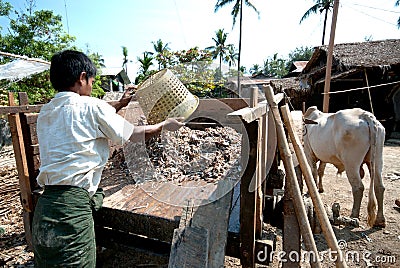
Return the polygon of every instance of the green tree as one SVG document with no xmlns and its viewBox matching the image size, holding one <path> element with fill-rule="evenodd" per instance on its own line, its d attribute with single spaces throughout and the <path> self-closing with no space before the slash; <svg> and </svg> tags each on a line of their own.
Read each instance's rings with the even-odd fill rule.
<svg viewBox="0 0 400 268">
<path fill-rule="evenodd" d="M 273 56 L 264 61 L 264 65 L 263 74 L 267 76 L 267 77 L 276 78 L 280 78 L 287 74 L 288 72 L 289 71 L 285 68 L 286 63 L 284 59 L 278 58 L 278 54 L 276 52 Z"/>
<path fill-rule="evenodd" d="M 49 61 L 54 53 L 67 48 L 70 48 L 75 38 L 64 32 L 62 22 L 61 16 L 53 14 L 53 12 L 48 10 L 35 10 L 34 0 L 28 0 L 26 6 L 26 10 L 17 10 L 12 7 L 10 3 L 0 0 L 0 16 L 9 21 L 7 29 L 1 29 L 0 38 L 0 51 L 25 56 L 32 58 L 39 58 Z M 1 91 L 23 91 L 27 92 L 31 103 L 41 103 L 46 102 L 53 97 L 55 92 L 50 83 L 49 78 L 49 72 L 47 71 L 33 76 L 17 83 L 12 83 L 6 87 L 1 87 Z M 4 57 L 0 60 L 0 64 L 11 61 L 12 59 Z"/>
<path fill-rule="evenodd" d="M 241 68 L 240 63 L 241 58 L 242 36 L 242 31 L 243 9 L 243 3 L 249 7 L 251 7 L 259 16 L 259 12 L 254 5 L 247 0 L 217 0 L 217 2 L 215 6 L 214 12 L 217 12 L 218 10 L 226 5 L 234 2 L 234 6 L 231 12 L 231 14 L 233 18 L 233 27 L 234 27 L 238 14 L 239 16 L 239 41 L 238 62 L 238 78 L 237 76 L 238 84 L 238 91 L 239 95 L 241 93 L 240 84 L 240 79 L 239 77 L 241 72 L 240 69 Z"/>
<path fill-rule="evenodd" d="M 215 42 L 214 46 L 207 47 L 206 50 L 210 51 L 211 54 L 213 59 L 215 59 L 219 58 L 219 78 L 221 78 L 222 72 L 222 62 L 229 54 L 229 46 L 232 46 L 226 44 L 226 40 L 228 35 L 224 31 L 224 29 L 220 29 L 215 32 L 216 36 L 211 39 Z"/>
<path fill-rule="evenodd" d="M 261 70 L 261 66 L 257 64 L 253 64 L 253 65 L 249 70 L 252 75 L 254 75 L 259 73 L 263 70 Z"/>
<path fill-rule="evenodd" d="M 317 14 L 317 12 L 322 13 L 324 12 L 324 21 L 323 30 L 322 41 L 322 45 L 324 45 L 325 35 L 326 29 L 326 25 L 328 13 L 331 8 L 333 8 L 333 0 L 314 0 L 315 4 L 306 11 L 300 20 L 300 23 L 310 16 L 312 14 Z"/>
<path fill-rule="evenodd" d="M 238 53 L 234 45 L 233 44 L 229 44 L 228 47 L 228 52 L 226 56 L 225 57 L 224 61 L 228 63 L 229 69 L 233 66 L 235 66 L 238 59 Z"/>
<path fill-rule="evenodd" d="M 202 50 L 197 47 L 193 47 L 188 50 L 177 51 L 173 53 L 174 57 L 172 69 L 174 73 L 187 88 L 191 93 L 200 97 L 212 96 L 217 84 L 214 79 L 215 72 L 212 70 L 210 68 L 212 61 L 212 56 L 210 52 L 206 49 Z"/>
<path fill-rule="evenodd" d="M 302 47 L 297 48 L 289 53 L 288 58 L 289 59 L 286 63 L 286 69 L 288 72 L 293 62 L 298 61 L 306 61 L 310 60 L 314 50 L 310 47 L 306 47 L 300 46 Z"/>
<path fill-rule="evenodd" d="M 154 50 L 156 53 L 156 57 L 155 57 L 158 62 L 158 69 L 161 70 L 161 67 L 166 68 L 167 66 L 167 62 L 169 62 L 165 60 L 165 56 L 168 54 L 166 52 L 170 50 L 168 46 L 170 44 L 168 43 L 164 44 L 162 40 L 160 39 L 159 38 L 156 42 L 152 42 Z"/>
<path fill-rule="evenodd" d="M 143 81 L 149 76 L 153 73 L 149 70 L 152 65 L 153 65 L 153 61 L 154 57 L 152 55 L 154 54 L 151 52 L 143 52 L 143 56 L 142 58 L 138 57 L 137 60 L 139 61 L 140 65 L 140 67 L 138 75 L 135 80 L 135 84 L 138 84 Z"/>
<path fill-rule="evenodd" d="M 127 73 L 127 63 L 129 62 L 128 59 L 128 51 L 127 47 L 123 46 L 122 45 L 123 61 L 122 68 L 124 68 L 126 75 Z"/>
<path fill-rule="evenodd" d="M 91 96 L 99 98 L 104 97 L 105 93 L 102 87 L 102 84 L 108 84 L 108 80 L 106 77 L 102 77 L 101 74 L 101 68 L 105 67 L 103 56 L 96 52 L 92 52 L 90 49 L 88 44 L 87 43 L 85 53 L 92 61 L 96 67 L 97 69 L 97 73 L 93 84 Z"/>
</svg>

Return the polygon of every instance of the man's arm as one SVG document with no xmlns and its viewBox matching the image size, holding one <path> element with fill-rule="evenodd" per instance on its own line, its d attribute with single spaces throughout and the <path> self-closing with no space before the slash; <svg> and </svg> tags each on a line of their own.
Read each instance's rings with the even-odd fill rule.
<svg viewBox="0 0 400 268">
<path fill-rule="evenodd" d="M 128 139 L 132 142 L 138 142 L 147 140 L 154 136 L 159 134 L 163 130 L 171 131 L 175 131 L 179 129 L 180 127 L 184 126 L 184 123 L 180 122 L 184 119 L 182 118 L 169 118 L 164 121 L 160 123 L 152 125 L 139 126 L 135 126 L 133 130 L 133 132 L 130 138 Z"/>
<path fill-rule="evenodd" d="M 116 113 L 117 112 L 124 107 L 126 107 L 132 99 L 135 100 L 136 100 L 136 96 L 135 95 L 131 95 L 133 94 L 133 89 L 135 88 L 130 88 L 125 91 L 123 95 L 120 99 L 119 101 L 111 103 L 111 105 L 116 109 Z"/>
</svg>

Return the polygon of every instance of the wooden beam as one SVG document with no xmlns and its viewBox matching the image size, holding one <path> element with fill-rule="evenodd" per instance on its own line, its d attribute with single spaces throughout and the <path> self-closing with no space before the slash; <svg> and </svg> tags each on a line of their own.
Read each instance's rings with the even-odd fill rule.
<svg viewBox="0 0 400 268">
<path fill-rule="evenodd" d="M 242 156 L 244 157 L 248 157 L 248 162 L 241 179 L 240 194 L 240 225 L 241 257 L 241 263 L 243 268 L 255 268 L 255 239 L 256 237 L 255 232 L 256 224 L 255 220 L 256 210 L 256 193 L 253 183 L 253 188 L 251 187 L 251 183 L 256 174 L 258 142 L 258 121 L 256 120 L 249 123 L 244 122 L 248 139 L 247 141 L 242 141 L 242 153 L 248 153 L 248 156 Z M 244 138 L 247 135 L 243 135 Z"/>
<path fill-rule="evenodd" d="M 94 214 L 95 225 L 103 226 L 124 232 L 131 233 L 167 242 L 171 241 L 173 237 L 174 229 L 178 228 L 179 224 L 179 217 L 175 220 L 170 220 L 148 214 L 143 214 L 104 207 Z"/>
<path fill-rule="evenodd" d="M 324 89 L 323 106 L 323 112 L 327 113 L 329 110 L 329 97 L 331 76 L 332 64 L 333 51 L 334 45 L 335 33 L 339 4 L 339 0 L 335 0 L 334 3 L 333 15 L 331 27 L 330 38 L 330 42 L 329 42 L 327 59 L 326 68 L 326 73 Z"/>
<path fill-rule="evenodd" d="M 282 114 L 291 140 L 296 154 L 308 188 L 308 192 L 311 198 L 322 230 L 326 240 L 329 247 L 332 251 L 332 255 L 337 267 L 347 267 L 343 254 L 339 246 L 334 232 L 327 214 L 323 203 L 318 192 L 318 190 L 313 178 L 311 169 L 308 164 L 303 148 L 297 134 L 295 132 L 293 125 L 293 121 L 287 105 L 281 107 Z"/>
<path fill-rule="evenodd" d="M 11 133 L 15 159 L 18 172 L 19 183 L 21 195 L 21 202 L 23 209 L 23 218 L 25 233 L 25 237 L 27 241 L 28 246 L 31 247 L 32 245 L 31 222 L 31 213 L 33 213 L 33 203 L 29 175 L 24 143 L 23 136 L 19 114 L 9 114 L 8 119 Z M 13 93 L 9 91 L 9 105 L 12 106 L 16 104 Z"/>
<path fill-rule="evenodd" d="M 0 106 L 0 114 L 7 114 L 26 113 L 38 113 L 43 105 L 20 105 L 18 106 Z"/>
<path fill-rule="evenodd" d="M 274 118 L 277 128 L 278 145 L 279 151 L 285 168 L 288 184 L 284 187 L 289 187 L 293 201 L 294 206 L 298 222 L 304 242 L 306 249 L 316 256 L 318 256 L 318 252 L 312 232 L 307 216 L 301 193 L 299 187 L 296 174 L 294 168 L 291 154 L 281 118 L 278 107 L 276 103 L 274 103 L 273 92 L 272 88 L 268 86 L 263 89 L 265 89 L 265 94 L 273 112 Z M 311 262 L 311 267 L 322 267 L 317 257 L 317 262 Z"/>
<path fill-rule="evenodd" d="M 266 114 L 268 110 L 267 107 L 268 102 L 267 101 L 263 101 L 257 104 L 257 106 L 253 108 L 249 107 L 244 108 L 234 112 L 228 114 L 227 117 L 238 117 L 245 121 L 247 123 L 249 123 L 255 120 L 260 118 L 262 115 Z M 279 93 L 274 96 L 276 104 L 277 103 L 278 103 L 282 100 L 284 96 L 283 93 Z"/>
<path fill-rule="evenodd" d="M 255 262 L 258 264 L 269 265 L 273 257 L 273 251 L 277 249 L 274 247 L 274 241 L 270 240 L 266 240 L 256 239 L 255 244 Z M 228 236 L 226 250 L 226 256 L 228 256 L 236 258 L 240 258 L 240 237 L 235 233 L 228 233 Z"/>
</svg>

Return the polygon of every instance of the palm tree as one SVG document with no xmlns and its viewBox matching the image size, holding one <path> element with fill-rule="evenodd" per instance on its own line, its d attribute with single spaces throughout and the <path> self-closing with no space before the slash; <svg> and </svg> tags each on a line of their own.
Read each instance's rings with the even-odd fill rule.
<svg viewBox="0 0 400 268">
<path fill-rule="evenodd" d="M 261 72 L 260 68 L 261 69 L 260 65 L 256 64 L 253 64 L 253 65 L 249 70 L 252 75 L 255 75 Z"/>
<path fill-rule="evenodd" d="M 228 53 L 225 57 L 224 61 L 228 63 L 229 69 L 230 69 L 232 65 L 235 66 L 238 59 L 238 53 L 234 45 L 233 44 L 229 44 L 228 47 Z"/>
<path fill-rule="evenodd" d="M 152 42 L 154 50 L 157 54 L 159 56 L 164 53 L 164 52 L 169 50 L 168 43 L 164 44 L 162 40 L 160 39 L 159 38 L 156 42 Z M 162 65 L 162 61 L 158 59 L 157 58 L 158 64 L 158 69 L 160 70 Z"/>
<path fill-rule="evenodd" d="M 259 15 L 259 11 L 256 8 L 249 0 L 217 0 L 217 3 L 216 3 L 214 12 L 216 12 L 222 7 L 230 3 L 235 2 L 234 6 L 232 10 L 231 14 L 233 17 L 233 24 L 232 28 L 235 25 L 237 16 L 239 15 L 240 24 L 239 33 L 239 43 L 238 62 L 238 78 L 237 76 L 238 91 L 239 95 L 241 94 L 240 79 L 240 60 L 241 54 L 242 32 L 242 25 L 243 11 L 242 13 L 243 1 L 244 1 L 245 4 L 250 7 Z"/>
<path fill-rule="evenodd" d="M 123 58 L 123 62 L 122 66 L 125 70 L 126 75 L 127 74 L 127 70 L 128 56 L 128 51 L 127 47 L 123 46 L 122 45 Z"/>
<path fill-rule="evenodd" d="M 400 18 L 399 16 L 397 23 L 398 28 L 400 29 Z M 399 6 L 400 4 L 400 0 L 397 0 L 395 4 L 395 6 Z"/>
<path fill-rule="evenodd" d="M 138 75 L 135 80 L 135 84 L 138 84 L 146 79 L 151 73 L 151 71 L 149 71 L 150 68 L 153 64 L 152 60 L 153 62 L 154 57 L 152 55 L 154 54 L 151 52 L 146 52 L 143 52 L 143 58 L 137 57 L 137 59 L 140 64 L 140 69 L 138 73 Z"/>
<path fill-rule="evenodd" d="M 222 62 L 228 54 L 229 52 L 229 46 L 231 45 L 227 45 L 225 44 L 227 37 L 227 33 L 225 33 L 223 29 L 220 29 L 214 33 L 216 33 L 216 36 L 211 39 L 215 42 L 215 46 L 210 46 L 205 49 L 210 51 L 213 59 L 219 58 L 219 70 L 221 76 L 222 74 Z"/>
<path fill-rule="evenodd" d="M 152 55 L 154 53 L 148 52 L 144 52 L 143 54 L 143 58 L 139 58 L 138 56 L 138 61 L 139 61 L 141 65 L 140 68 L 142 74 L 146 76 L 148 73 L 149 69 L 153 63 L 154 62 L 152 62 L 154 58 Z"/>
<path fill-rule="evenodd" d="M 333 1 L 335 0 L 315 0 L 315 5 L 314 5 L 306 11 L 300 20 L 300 23 L 314 13 L 315 15 L 319 11 L 320 13 L 325 12 L 324 17 L 324 22 L 322 40 L 322 45 L 324 45 L 325 33 L 326 29 L 326 25 L 328 13 L 331 8 L 333 8 Z"/>
</svg>

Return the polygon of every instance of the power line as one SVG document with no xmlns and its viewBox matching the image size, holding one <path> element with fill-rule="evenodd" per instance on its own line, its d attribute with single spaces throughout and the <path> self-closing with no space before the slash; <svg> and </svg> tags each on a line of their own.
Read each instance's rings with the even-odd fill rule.
<svg viewBox="0 0 400 268">
<path fill-rule="evenodd" d="M 67 9 L 66 0 L 64 0 L 65 13 L 66 15 L 67 29 L 68 35 L 69 33 L 69 25 L 68 16 Z"/>
<path fill-rule="evenodd" d="M 367 16 L 383 22 L 394 26 L 396 26 L 398 25 L 384 20 L 380 18 L 376 17 L 364 12 L 354 8 L 350 6 L 347 7 L 355 11 L 363 14 Z"/>
<path fill-rule="evenodd" d="M 397 11 L 384 9 L 375 7 L 367 6 L 359 4 L 353 3 L 349 3 L 352 5 L 359 6 L 372 9 L 377 10 L 386 11 L 384 12 L 389 12 L 393 13 L 400 14 L 400 12 Z"/>
<path fill-rule="evenodd" d="M 178 19 L 182 33 L 182 34 L 184 41 L 184 42 L 187 47 L 187 42 L 185 37 L 185 33 L 183 27 L 183 25 L 179 11 L 179 9 L 177 5 L 176 0 L 174 0 L 174 3 Z"/>
</svg>

